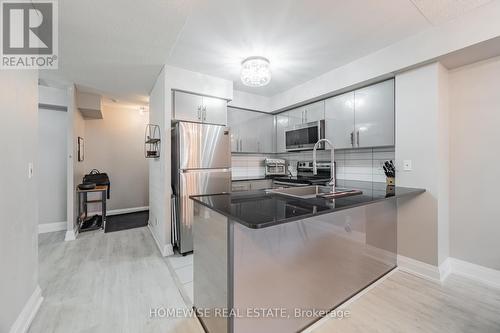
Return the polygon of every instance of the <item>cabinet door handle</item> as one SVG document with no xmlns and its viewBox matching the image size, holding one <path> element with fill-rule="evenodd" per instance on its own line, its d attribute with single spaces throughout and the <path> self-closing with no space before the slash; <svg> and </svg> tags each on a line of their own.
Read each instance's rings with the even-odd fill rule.
<svg viewBox="0 0 500 333">
<path fill-rule="evenodd" d="M 350 134 L 351 145 L 354 147 L 354 143 L 355 145 L 354 140 L 354 134 L 353 130 Z"/>
<path fill-rule="evenodd" d="M 206 116 L 207 110 L 206 106 L 203 106 L 203 121 L 206 121 Z"/>
<path fill-rule="evenodd" d="M 360 144 L 360 133 L 358 129 L 357 134 L 357 145 L 359 148 Z"/>
<path fill-rule="evenodd" d="M 201 106 L 198 106 L 197 112 L 197 116 L 198 120 L 201 120 Z"/>
<path fill-rule="evenodd" d="M 305 121 L 303 122 L 307 123 L 308 121 L 308 111 L 306 110 L 304 111 L 305 117 Z"/>
</svg>

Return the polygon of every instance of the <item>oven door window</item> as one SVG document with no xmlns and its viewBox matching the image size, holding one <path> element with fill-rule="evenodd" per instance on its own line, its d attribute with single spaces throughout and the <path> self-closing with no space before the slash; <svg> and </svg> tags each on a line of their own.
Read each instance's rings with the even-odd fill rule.
<svg viewBox="0 0 500 333">
<path fill-rule="evenodd" d="M 288 131 L 286 133 L 286 146 L 289 147 L 302 147 L 300 146 L 315 144 L 319 140 L 318 135 L 318 126 L 310 127 L 299 129 Z"/>
</svg>

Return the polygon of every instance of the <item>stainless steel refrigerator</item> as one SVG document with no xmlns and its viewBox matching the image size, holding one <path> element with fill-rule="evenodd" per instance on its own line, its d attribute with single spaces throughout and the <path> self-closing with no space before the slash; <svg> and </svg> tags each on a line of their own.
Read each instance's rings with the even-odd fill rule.
<svg viewBox="0 0 500 333">
<path fill-rule="evenodd" d="M 180 253 L 184 254 L 193 251 L 193 237 L 192 233 L 193 215 L 193 202 L 189 197 L 193 195 L 226 193 L 231 191 L 231 152 L 229 128 L 223 126 L 184 122 L 176 122 L 172 129 L 172 183 L 174 198 L 174 206 L 173 241 Z"/>
</svg>

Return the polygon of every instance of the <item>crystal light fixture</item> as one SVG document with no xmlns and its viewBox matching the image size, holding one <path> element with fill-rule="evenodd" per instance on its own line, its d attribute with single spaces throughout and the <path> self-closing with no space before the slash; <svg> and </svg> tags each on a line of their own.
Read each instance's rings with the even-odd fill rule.
<svg viewBox="0 0 500 333">
<path fill-rule="evenodd" d="M 242 63 L 241 74 L 241 82 L 247 86 L 254 87 L 259 87 L 267 85 L 271 81 L 271 76 L 270 63 L 268 59 L 263 57 L 258 56 L 255 56 L 244 59 Z"/>
</svg>

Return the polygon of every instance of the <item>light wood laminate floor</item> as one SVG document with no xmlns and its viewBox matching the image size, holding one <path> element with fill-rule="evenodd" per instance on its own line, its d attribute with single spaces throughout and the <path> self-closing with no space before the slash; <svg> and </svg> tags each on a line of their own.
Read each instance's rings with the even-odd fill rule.
<svg viewBox="0 0 500 333">
<path fill-rule="evenodd" d="M 193 265 L 189 257 L 174 257 L 167 260 L 161 256 L 147 227 L 105 234 L 98 232 L 81 235 L 77 241 L 64 242 L 64 232 L 41 234 L 39 240 L 40 275 L 39 279 L 45 299 L 30 329 L 30 333 L 63 332 L 104 332 L 108 333 L 123 332 L 202 333 L 202 328 L 195 318 L 150 318 L 150 309 L 157 307 L 187 308 L 189 300 L 183 299 L 178 289 L 183 287 L 181 277 L 172 277 L 179 270 Z M 500 291 L 452 274 L 442 285 L 400 271 L 396 271 L 360 297 L 345 306 L 351 317 L 340 320 L 332 318 L 326 319 L 305 331 L 314 333 L 389 332 L 431 332 L 442 333 L 462 332 L 487 333 L 500 332 Z"/>
<path fill-rule="evenodd" d="M 358 299 L 346 305 L 345 310 L 350 310 L 350 317 L 342 320 L 331 318 L 323 321 L 322 325 L 307 331 L 317 333 L 356 333 L 360 332 L 389 333 L 411 333 L 415 332 L 430 333 L 500 333 L 500 291 L 456 275 L 450 275 L 443 284 L 429 281 L 401 271 L 396 271 L 383 281 Z"/>
<path fill-rule="evenodd" d="M 39 238 L 39 258 L 40 264 L 39 281 L 44 299 L 41 307 L 28 332 L 34 333 L 103 332 L 109 333 L 124 332 L 198 333 L 203 331 L 196 318 L 150 317 L 150 309 L 159 307 L 184 309 L 186 306 L 164 259 L 160 254 L 147 227 L 129 230 L 110 233 L 94 232 L 82 234 L 77 241 L 64 242 L 64 232 L 41 234 Z"/>
</svg>

